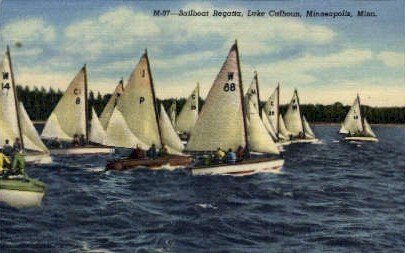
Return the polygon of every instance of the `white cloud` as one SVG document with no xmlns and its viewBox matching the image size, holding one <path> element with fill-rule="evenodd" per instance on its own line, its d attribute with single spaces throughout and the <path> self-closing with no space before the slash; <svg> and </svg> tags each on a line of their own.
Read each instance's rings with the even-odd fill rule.
<svg viewBox="0 0 405 253">
<path fill-rule="evenodd" d="M 37 44 L 41 42 L 49 43 L 54 41 L 56 37 L 56 33 L 54 27 L 46 23 L 43 19 L 39 18 L 30 18 L 16 21 L 5 25 L 1 30 L 1 34 L 5 41 L 10 42 L 19 42 L 23 45 L 33 43 Z"/>
<path fill-rule="evenodd" d="M 34 56 L 38 56 L 42 54 L 43 53 L 43 49 L 41 48 L 26 48 L 22 47 L 24 48 L 18 48 L 13 50 L 11 54 L 13 55 L 11 56 L 21 56 L 25 57 Z"/>
<path fill-rule="evenodd" d="M 404 67 L 405 63 L 405 54 L 403 53 L 396 52 L 390 51 L 382 51 L 375 57 L 380 60 L 385 64 L 390 67 Z"/>
</svg>

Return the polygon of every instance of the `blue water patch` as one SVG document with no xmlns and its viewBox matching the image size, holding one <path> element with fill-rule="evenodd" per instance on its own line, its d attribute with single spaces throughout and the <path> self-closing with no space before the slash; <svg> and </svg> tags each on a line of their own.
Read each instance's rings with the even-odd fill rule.
<svg viewBox="0 0 405 253">
<path fill-rule="evenodd" d="M 187 252 L 402 252 L 405 247 L 405 171 L 404 156 L 405 130 L 403 126 L 373 127 L 381 142 L 357 144 L 339 142 L 338 128 L 334 126 L 315 126 L 315 132 L 323 142 L 322 144 L 298 144 L 285 147 L 285 166 L 282 174 L 259 174 L 245 177 L 215 176 L 192 176 L 184 171 L 166 171 L 134 170 L 123 172 L 103 171 L 108 157 L 102 156 L 68 158 L 56 157 L 52 165 L 30 166 L 27 170 L 30 176 L 39 179 L 47 184 L 47 191 L 40 208 L 23 209 L 19 210 L 0 204 L 0 252 L 7 252 Z"/>
</svg>

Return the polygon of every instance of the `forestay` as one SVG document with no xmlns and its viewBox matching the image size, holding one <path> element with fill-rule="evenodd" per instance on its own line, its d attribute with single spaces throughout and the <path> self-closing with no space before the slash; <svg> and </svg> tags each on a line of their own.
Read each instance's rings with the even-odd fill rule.
<svg viewBox="0 0 405 253">
<path fill-rule="evenodd" d="M 356 97 L 356 98 L 347 115 L 341 127 L 340 132 L 340 133 L 345 134 L 358 134 L 362 132 L 363 132 L 362 118 L 361 117 L 360 104 L 359 97 Z"/>
<path fill-rule="evenodd" d="M 198 118 L 199 105 L 198 101 L 199 97 L 199 86 L 197 83 L 197 87 L 196 87 L 188 98 L 180 113 L 177 118 L 176 123 L 175 125 L 178 132 L 182 132 L 189 133 L 194 126 Z"/>
<path fill-rule="evenodd" d="M 161 103 L 160 111 L 159 124 L 161 129 L 162 139 L 163 144 L 168 148 L 169 153 L 174 154 L 180 154 L 184 148 L 184 146 L 176 133 L 166 112 L 162 104 Z"/>
<path fill-rule="evenodd" d="M 106 137 L 106 133 L 94 109 L 95 108 L 92 108 L 91 113 L 90 129 L 89 134 L 89 141 L 93 143 L 102 144 L 104 144 Z"/>
<path fill-rule="evenodd" d="M 139 145 L 141 149 L 146 149 L 150 148 L 136 137 L 129 128 L 123 116 L 116 106 L 111 116 L 111 118 L 108 124 L 106 132 L 106 137 L 104 143 L 105 145 L 118 147 L 133 148 Z"/>
<path fill-rule="evenodd" d="M 267 131 L 260 117 L 256 107 L 252 101 L 248 101 L 249 107 L 249 111 L 250 117 L 249 115 L 248 134 L 248 141 L 250 150 L 256 152 L 275 154 L 279 154 L 279 151 L 273 140 Z"/>
<path fill-rule="evenodd" d="M 100 122 L 104 129 L 107 129 L 108 123 L 116 106 L 118 102 L 118 100 L 122 94 L 124 90 L 123 84 L 123 80 L 120 80 L 119 84 L 116 87 L 114 91 L 104 109 L 102 113 L 99 118 Z"/>
<path fill-rule="evenodd" d="M 297 91 L 295 90 L 293 96 L 289 105 L 286 113 L 284 117 L 285 121 L 285 125 L 287 129 L 291 132 L 294 137 L 299 136 L 299 135 L 304 133 L 303 124 L 301 116 L 300 108 Z"/>
<path fill-rule="evenodd" d="M 72 81 L 50 116 L 46 123 L 43 131 L 41 135 L 44 138 L 51 138 L 72 139 L 75 134 L 86 136 L 86 100 L 85 93 L 86 95 L 85 72 L 85 67 L 83 67 Z"/>
<path fill-rule="evenodd" d="M 152 85 L 152 80 L 147 53 L 145 52 L 129 78 L 125 91 L 119 100 L 117 106 L 126 121 L 129 128 L 134 135 L 138 137 L 141 141 L 149 146 L 155 144 L 157 148 L 161 148 L 161 143 L 156 111 L 155 106 L 155 97 Z"/>
<path fill-rule="evenodd" d="M 190 138 L 188 143 L 186 149 L 190 151 L 213 151 L 220 147 L 226 150 L 230 148 L 234 150 L 240 146 L 246 146 L 244 119 L 242 104 L 242 96 L 239 63 L 237 45 L 235 44 L 231 49 L 227 57 L 209 92 L 204 105 L 200 113 L 198 121 L 191 131 Z"/>
</svg>

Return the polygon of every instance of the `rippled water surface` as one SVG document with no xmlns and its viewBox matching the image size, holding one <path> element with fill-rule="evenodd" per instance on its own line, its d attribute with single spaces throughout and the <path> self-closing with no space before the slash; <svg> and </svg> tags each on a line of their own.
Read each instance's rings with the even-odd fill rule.
<svg viewBox="0 0 405 253">
<path fill-rule="evenodd" d="M 107 172 L 103 170 L 107 157 L 55 158 L 55 164 L 27 168 L 28 174 L 46 183 L 47 191 L 41 207 L 19 210 L 0 204 L 0 252 L 152 252 L 403 252 L 405 245 L 405 163 L 405 127 L 395 126 L 374 128 L 380 139 L 380 143 L 352 144 L 338 142 L 337 126 L 317 126 L 314 130 L 323 143 L 294 145 L 287 147 L 284 156 L 286 162 L 282 174 L 262 174 L 239 178 L 224 176 L 192 176 L 185 172 L 136 170 L 124 172 Z"/>
</svg>

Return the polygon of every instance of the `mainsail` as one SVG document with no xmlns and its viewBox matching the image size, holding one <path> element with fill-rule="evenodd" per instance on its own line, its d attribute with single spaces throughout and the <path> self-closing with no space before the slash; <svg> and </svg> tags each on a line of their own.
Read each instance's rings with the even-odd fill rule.
<svg viewBox="0 0 405 253">
<path fill-rule="evenodd" d="M 176 125 L 176 115 L 177 107 L 176 100 L 174 99 L 170 107 L 169 112 L 170 119 L 174 128 Z"/>
<path fill-rule="evenodd" d="M 44 129 L 41 135 L 44 138 L 57 138 L 69 140 L 72 139 L 75 134 L 84 135 L 87 139 L 87 112 L 86 114 L 87 106 L 87 87 L 86 66 L 84 66 L 75 77 L 70 84 L 64 94 L 51 114 L 45 125 Z"/>
<path fill-rule="evenodd" d="M 14 82 L 12 79 L 11 61 L 8 49 L 0 67 L 0 70 L 2 74 L 1 90 L 0 97 L 0 145 L 3 145 L 7 139 L 12 143 L 16 137 L 21 138 L 20 129 L 19 123 L 18 123 L 16 98 Z"/>
<path fill-rule="evenodd" d="M 363 131 L 362 116 L 361 117 L 360 102 L 359 97 L 357 96 L 346 117 L 341 127 L 340 132 L 340 133 L 345 134 L 359 134 Z"/>
<path fill-rule="evenodd" d="M 182 132 L 189 133 L 194 126 L 198 118 L 199 106 L 198 99 L 199 101 L 199 85 L 198 83 L 196 87 L 188 98 L 180 113 L 177 118 L 176 122 L 175 127 L 178 132 Z"/>
<path fill-rule="evenodd" d="M 269 134 L 259 115 L 258 111 L 256 107 L 251 100 L 249 103 L 249 114 L 250 114 L 248 123 L 248 135 L 249 147 L 251 151 L 259 152 L 264 153 L 279 154 L 279 151 L 273 140 Z"/>
<path fill-rule="evenodd" d="M 213 151 L 220 147 L 226 150 L 230 148 L 234 150 L 241 146 L 245 147 L 247 143 L 246 136 L 247 138 L 243 105 L 243 93 L 241 81 L 241 75 L 239 63 L 239 58 L 237 44 L 235 43 L 232 47 L 208 94 L 204 105 L 200 113 L 199 118 L 191 132 L 189 141 L 187 145 L 186 149 L 190 151 Z"/>
<path fill-rule="evenodd" d="M 161 104 L 160 111 L 159 124 L 161 129 L 162 139 L 163 144 L 167 147 L 169 153 L 174 154 L 181 154 L 181 153 L 184 148 L 184 146 L 176 133 L 166 112 L 163 106 L 163 104 Z"/>
<path fill-rule="evenodd" d="M 161 139 L 155 102 L 155 97 L 152 78 L 147 52 L 145 52 L 142 56 L 139 62 L 133 71 L 128 81 L 125 91 L 119 100 L 117 106 L 133 135 L 137 136 L 142 142 L 149 146 L 155 144 L 157 148 L 161 148 Z"/>
<path fill-rule="evenodd" d="M 302 117 L 300 109 L 299 100 L 297 92 L 297 90 L 296 89 L 287 110 L 286 114 L 284 115 L 285 123 L 286 128 L 291 132 L 294 137 L 305 134 L 304 133 L 304 131 Z"/>
<path fill-rule="evenodd" d="M 245 97 L 245 99 L 247 111 L 248 118 L 250 114 L 250 110 L 249 101 L 253 103 L 254 106 L 260 114 L 260 99 L 258 81 L 257 73 L 255 70 L 254 75 L 254 77 L 247 91 Z"/>
<path fill-rule="evenodd" d="M 116 106 L 112 114 L 107 127 L 106 132 L 106 137 L 103 143 L 106 145 L 118 147 L 133 148 L 139 145 L 140 148 L 148 150 L 149 146 L 145 144 L 137 137 L 132 133 L 127 124 L 123 116 Z"/>
<path fill-rule="evenodd" d="M 120 80 L 119 84 L 116 86 L 115 90 L 111 96 L 102 113 L 99 119 L 104 129 L 107 129 L 108 123 L 116 106 L 121 95 L 124 91 L 123 82 L 123 80 Z"/>
<path fill-rule="evenodd" d="M 95 108 L 92 108 L 91 113 L 90 129 L 89 134 L 89 141 L 93 143 L 102 144 L 104 144 L 106 137 L 106 133 L 94 109 Z"/>
</svg>

